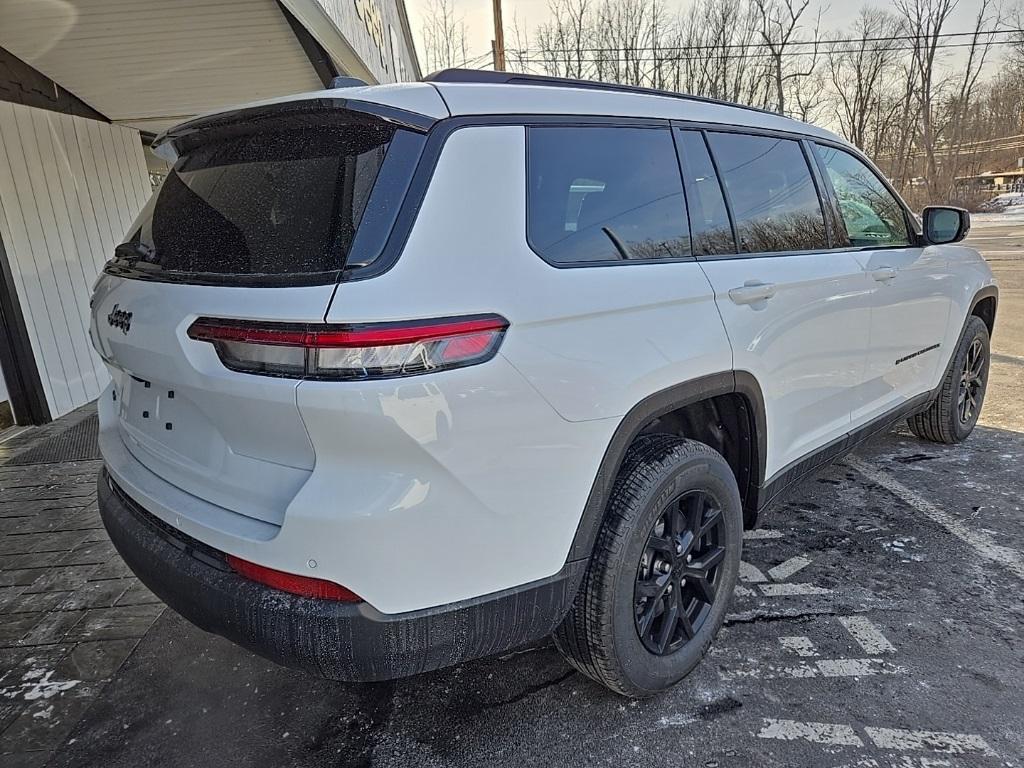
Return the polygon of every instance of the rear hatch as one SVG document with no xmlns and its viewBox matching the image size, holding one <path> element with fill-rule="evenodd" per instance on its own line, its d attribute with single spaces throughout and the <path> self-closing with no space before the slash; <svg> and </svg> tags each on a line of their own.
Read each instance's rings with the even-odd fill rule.
<svg viewBox="0 0 1024 768">
<path fill-rule="evenodd" d="M 199 318 L 226 318 L 239 321 L 322 323 L 347 260 L 357 252 L 364 262 L 383 248 L 423 147 L 423 131 L 338 105 L 339 99 L 286 103 L 188 123 L 168 138 L 178 156 L 172 171 L 139 216 L 97 284 L 92 306 L 92 340 L 111 370 L 118 431 L 134 458 L 160 477 L 192 495 L 247 516 L 280 526 L 286 507 L 314 467 L 314 454 L 296 405 L 295 378 L 252 375 L 227 369 L 211 345 L 188 337 L 188 328 Z"/>
</svg>

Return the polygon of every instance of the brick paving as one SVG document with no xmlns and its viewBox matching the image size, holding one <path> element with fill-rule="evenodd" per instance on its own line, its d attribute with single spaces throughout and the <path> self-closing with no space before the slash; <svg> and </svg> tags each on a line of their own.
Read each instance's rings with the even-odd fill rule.
<svg viewBox="0 0 1024 768">
<path fill-rule="evenodd" d="M 4 464 L 11 447 L 0 445 L 0 767 L 43 766 L 132 652 L 165 607 L 135 579 L 113 549 L 98 514 L 95 481 L 102 462 L 90 461 L 14 466 Z M 81 420 L 81 412 L 31 434 L 17 437 L 16 454 L 29 449 L 57 431 Z"/>
</svg>

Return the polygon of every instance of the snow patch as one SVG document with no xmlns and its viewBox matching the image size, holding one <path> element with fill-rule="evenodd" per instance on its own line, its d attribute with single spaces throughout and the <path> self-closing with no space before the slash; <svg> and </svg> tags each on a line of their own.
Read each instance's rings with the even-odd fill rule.
<svg viewBox="0 0 1024 768">
<path fill-rule="evenodd" d="M 80 684 L 79 680 L 52 681 L 53 670 L 33 668 L 23 674 L 21 683 L 0 688 L 0 696 L 9 699 L 21 698 L 27 701 L 32 701 L 51 698 Z"/>
</svg>

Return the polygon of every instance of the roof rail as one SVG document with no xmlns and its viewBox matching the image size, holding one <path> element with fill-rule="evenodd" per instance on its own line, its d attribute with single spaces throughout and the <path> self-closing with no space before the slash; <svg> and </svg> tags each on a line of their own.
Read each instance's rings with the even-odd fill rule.
<svg viewBox="0 0 1024 768">
<path fill-rule="evenodd" d="M 481 70 L 450 68 L 431 73 L 423 78 L 424 82 L 445 83 L 469 83 L 523 85 L 580 88 L 632 93 L 674 98 L 737 108 L 792 119 L 773 111 L 719 99 L 651 88 L 588 80 L 573 79 L 542 75 L 526 74 L 489 70 Z"/>
</svg>

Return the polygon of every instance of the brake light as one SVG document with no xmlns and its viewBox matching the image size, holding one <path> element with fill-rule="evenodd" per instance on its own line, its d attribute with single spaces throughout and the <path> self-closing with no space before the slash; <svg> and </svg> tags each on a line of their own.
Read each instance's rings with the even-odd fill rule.
<svg viewBox="0 0 1024 768">
<path fill-rule="evenodd" d="M 238 573 L 245 578 L 272 588 L 305 597 L 354 603 L 363 602 L 361 598 L 346 588 L 329 581 L 287 573 L 256 564 L 231 555 L 227 555 L 228 564 Z"/>
<path fill-rule="evenodd" d="M 509 322 L 499 315 L 480 315 L 468 317 L 437 319 L 422 321 L 352 325 L 270 324 L 208 318 L 199 318 L 188 329 L 188 336 L 194 340 L 212 343 L 225 366 L 232 370 L 256 374 L 309 379 L 369 379 L 398 377 L 438 371 L 481 363 L 492 358 L 497 351 Z"/>
</svg>

